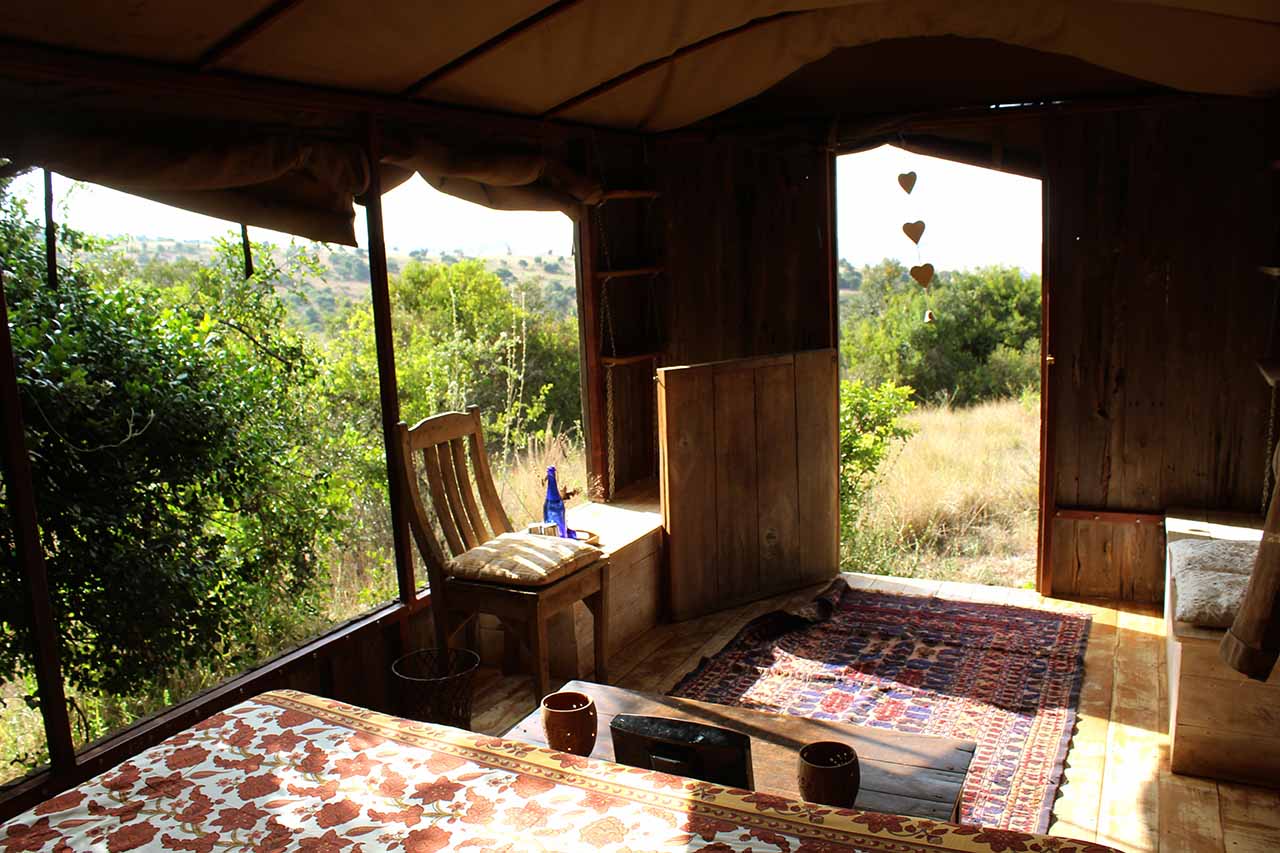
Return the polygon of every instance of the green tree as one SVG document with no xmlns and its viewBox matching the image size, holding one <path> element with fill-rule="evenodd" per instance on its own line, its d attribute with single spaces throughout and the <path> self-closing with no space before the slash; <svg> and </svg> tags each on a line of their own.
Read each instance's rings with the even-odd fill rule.
<svg viewBox="0 0 1280 853">
<path fill-rule="evenodd" d="M 246 283 L 237 246 L 224 242 L 214 260 L 184 281 L 158 283 L 123 275 L 128 265 L 98 260 L 103 247 L 69 229 L 59 228 L 61 267 L 56 290 L 45 280 L 43 236 L 20 202 L 7 195 L 0 199 L 0 256 L 4 259 L 14 347 L 52 597 L 67 680 L 75 688 L 132 694 L 153 690 L 178 668 L 204 666 L 232 672 L 278 649 L 282 640 L 310 631 L 324 601 L 317 554 L 345 508 L 345 498 L 322 466 L 312 382 L 317 372 L 316 352 L 286 326 L 276 287 L 283 272 L 268 262 Z M 9 525 L 4 526 L 0 583 L 0 674 L 20 676 L 28 620 Z"/>
</svg>

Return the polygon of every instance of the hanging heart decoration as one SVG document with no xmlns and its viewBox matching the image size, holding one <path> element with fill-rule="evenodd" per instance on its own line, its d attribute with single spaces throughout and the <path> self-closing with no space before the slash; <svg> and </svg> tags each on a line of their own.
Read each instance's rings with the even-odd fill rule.
<svg viewBox="0 0 1280 853">
<path fill-rule="evenodd" d="M 918 246 L 926 227 L 924 221 L 915 221 L 917 222 L 905 223 L 902 227 L 903 232 Z"/>
<path fill-rule="evenodd" d="M 909 271 L 910 276 L 919 284 L 923 287 L 928 288 L 934 276 L 934 266 L 930 263 L 911 267 Z"/>
<path fill-rule="evenodd" d="M 905 173 L 898 174 L 897 180 L 902 189 L 908 194 L 912 192 L 917 180 L 917 174 L 913 171 Z"/>
</svg>

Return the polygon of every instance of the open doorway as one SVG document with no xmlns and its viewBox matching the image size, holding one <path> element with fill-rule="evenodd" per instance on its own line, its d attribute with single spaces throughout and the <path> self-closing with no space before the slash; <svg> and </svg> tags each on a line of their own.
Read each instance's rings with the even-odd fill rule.
<svg viewBox="0 0 1280 853">
<path fill-rule="evenodd" d="M 1041 181 L 884 147 L 837 158 L 838 285 L 841 387 L 841 563 L 847 571 L 1030 588 L 1035 587 L 1040 449 L 1041 249 Z"/>
</svg>

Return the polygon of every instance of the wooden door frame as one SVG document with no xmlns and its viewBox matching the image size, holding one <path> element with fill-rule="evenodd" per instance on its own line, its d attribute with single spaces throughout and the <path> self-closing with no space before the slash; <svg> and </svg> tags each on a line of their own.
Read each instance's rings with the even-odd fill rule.
<svg viewBox="0 0 1280 853">
<path fill-rule="evenodd" d="M 1041 178 L 1042 235 L 1041 288 L 1040 395 L 1040 456 L 1039 465 L 1036 591 L 1047 598 L 1053 594 L 1051 553 L 1053 518 L 1056 502 L 1055 458 L 1056 432 L 1052 425 L 1051 395 L 1054 358 L 1052 351 L 1053 340 L 1051 324 L 1052 282 L 1053 277 L 1051 252 L 1053 219 L 1051 208 L 1052 188 L 1047 169 L 1042 168 Z"/>
</svg>

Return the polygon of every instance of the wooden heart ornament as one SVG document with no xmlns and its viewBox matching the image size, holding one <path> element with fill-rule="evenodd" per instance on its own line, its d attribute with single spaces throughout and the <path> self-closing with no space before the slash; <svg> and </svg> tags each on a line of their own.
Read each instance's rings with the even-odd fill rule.
<svg viewBox="0 0 1280 853">
<path fill-rule="evenodd" d="M 905 223 L 902 227 L 903 232 L 918 246 L 926 227 L 924 221 L 915 221 L 917 222 Z"/>
<path fill-rule="evenodd" d="M 908 194 L 912 192 L 917 180 L 917 174 L 913 171 L 905 173 L 899 174 L 897 180 L 902 189 Z"/>
<path fill-rule="evenodd" d="M 923 287 L 928 288 L 934 276 L 934 266 L 930 263 L 911 267 L 909 271 L 910 276 L 919 284 Z"/>
</svg>

